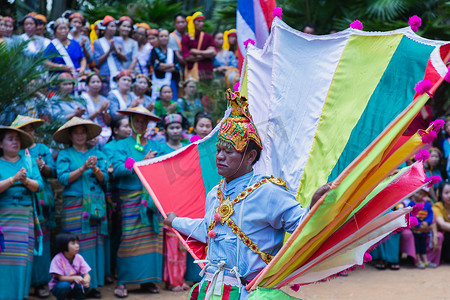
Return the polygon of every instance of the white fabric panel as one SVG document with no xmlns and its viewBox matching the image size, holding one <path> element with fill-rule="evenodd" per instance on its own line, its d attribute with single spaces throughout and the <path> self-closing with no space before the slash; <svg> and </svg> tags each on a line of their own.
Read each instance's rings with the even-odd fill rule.
<svg viewBox="0 0 450 300">
<path fill-rule="evenodd" d="M 272 84 L 273 92 L 270 99 L 268 136 L 269 140 L 267 144 L 269 151 L 268 155 L 271 159 L 271 165 L 266 171 L 274 176 L 283 178 L 287 183 L 292 193 L 296 194 L 304 168 L 310 152 L 320 117 L 332 80 L 351 31 L 345 31 L 338 34 L 325 37 L 308 35 L 294 30 L 280 21 L 275 20 L 272 28 L 271 39 L 273 50 Z"/>
<path fill-rule="evenodd" d="M 268 171 L 271 159 L 267 156 L 269 144 L 268 143 L 267 128 L 269 124 L 270 98 L 271 93 L 272 61 L 272 52 L 263 53 L 265 51 L 250 45 L 249 46 L 246 59 L 247 63 L 247 83 L 248 93 L 249 109 L 257 128 L 263 145 L 263 149 L 260 160 L 258 162 L 254 167 L 255 172 L 258 174 L 271 174 Z"/>
</svg>

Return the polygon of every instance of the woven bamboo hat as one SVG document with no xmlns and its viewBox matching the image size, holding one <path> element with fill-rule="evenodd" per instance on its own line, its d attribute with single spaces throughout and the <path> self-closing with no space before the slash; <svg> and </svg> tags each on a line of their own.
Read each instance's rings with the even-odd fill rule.
<svg viewBox="0 0 450 300">
<path fill-rule="evenodd" d="M 155 122 L 161 121 L 161 118 L 160 118 L 145 108 L 141 106 L 137 106 L 137 107 L 128 108 L 124 110 L 119 110 L 118 113 L 129 116 L 133 114 L 137 114 L 146 116 L 148 117 L 150 121 L 157 121 Z"/>
<path fill-rule="evenodd" d="M 102 129 L 100 125 L 96 124 L 90 120 L 86 120 L 78 117 L 74 117 L 67 122 L 56 131 L 53 135 L 54 140 L 59 143 L 70 144 L 71 142 L 69 134 L 71 130 L 75 127 L 80 126 L 85 126 L 87 133 L 87 141 L 97 136 L 101 133 Z"/>
<path fill-rule="evenodd" d="M 20 139 L 21 145 L 20 149 L 24 149 L 29 147 L 34 144 L 33 139 L 29 134 L 22 130 L 11 126 L 0 126 L 0 132 L 5 131 L 13 131 L 18 133 Z"/>
<path fill-rule="evenodd" d="M 11 126 L 16 128 L 20 129 L 30 124 L 32 124 L 34 128 L 35 129 L 41 126 L 45 123 L 45 121 L 41 119 L 33 118 L 29 116 L 18 115 L 14 121 L 12 122 Z"/>
</svg>

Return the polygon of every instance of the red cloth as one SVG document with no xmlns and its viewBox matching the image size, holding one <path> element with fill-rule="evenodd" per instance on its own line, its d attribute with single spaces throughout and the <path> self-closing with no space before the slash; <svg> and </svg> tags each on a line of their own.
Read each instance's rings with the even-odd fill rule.
<svg viewBox="0 0 450 300">
<path fill-rule="evenodd" d="M 189 34 L 185 34 L 182 39 L 181 44 L 182 42 L 182 52 L 183 58 L 189 57 L 190 53 L 190 49 L 197 49 L 198 46 L 200 33 L 196 33 L 194 40 L 191 40 Z M 212 78 L 213 74 L 213 58 L 208 58 L 198 62 L 198 66 L 199 74 L 201 79 L 205 79 Z M 204 35 L 200 50 L 205 50 L 211 46 L 216 47 L 213 37 L 209 33 L 204 33 Z M 187 63 L 188 69 L 192 69 L 194 63 Z"/>
<path fill-rule="evenodd" d="M 181 286 L 185 283 L 184 278 L 186 270 L 186 250 L 180 250 L 181 244 L 178 238 L 171 229 L 164 228 L 164 259 L 163 280 L 168 283 L 172 286 Z"/>
</svg>

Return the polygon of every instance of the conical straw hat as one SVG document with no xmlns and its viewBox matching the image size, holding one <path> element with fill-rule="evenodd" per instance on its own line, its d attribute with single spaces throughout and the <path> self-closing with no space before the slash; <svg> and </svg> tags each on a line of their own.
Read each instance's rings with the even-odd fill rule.
<svg viewBox="0 0 450 300">
<path fill-rule="evenodd" d="M 84 126 L 87 131 L 87 141 L 97 136 L 101 133 L 102 129 L 100 125 L 94 123 L 90 120 L 86 120 L 78 117 L 74 117 L 67 122 L 56 131 L 53 135 L 54 140 L 59 143 L 70 144 L 71 142 L 69 135 L 72 128 L 79 126 Z"/>
</svg>

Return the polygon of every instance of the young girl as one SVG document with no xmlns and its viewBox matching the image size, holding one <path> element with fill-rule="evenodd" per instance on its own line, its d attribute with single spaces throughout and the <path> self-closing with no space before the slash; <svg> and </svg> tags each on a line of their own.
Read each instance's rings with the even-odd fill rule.
<svg viewBox="0 0 450 300">
<path fill-rule="evenodd" d="M 433 147 L 429 149 L 430 156 L 428 160 L 426 161 L 425 166 L 427 176 L 433 176 L 438 175 L 442 177 L 441 171 L 439 170 L 442 159 L 443 156 L 441 151 L 437 148 Z M 442 184 L 442 182 L 438 182 L 431 187 L 429 192 L 431 199 L 434 203 L 437 201 L 438 197 L 438 191 L 440 187 Z"/>
<path fill-rule="evenodd" d="M 425 267 L 435 268 L 438 266 L 434 263 L 428 262 L 426 250 L 427 246 L 427 239 L 430 233 L 431 233 L 433 237 L 432 241 L 433 245 L 437 244 L 437 236 L 433 230 L 432 222 L 434 217 L 430 202 L 429 203 L 426 191 L 423 189 L 418 191 L 412 195 L 411 199 L 414 203 L 409 204 L 414 205 L 418 203 L 422 203 L 425 207 L 417 214 L 418 226 L 411 227 L 414 237 L 415 245 L 417 256 L 417 268 L 422 269 L 427 268 Z"/>
<path fill-rule="evenodd" d="M 212 130 L 214 126 L 214 123 L 212 118 L 208 113 L 204 112 L 200 112 L 195 115 L 194 122 L 194 130 L 196 134 L 200 136 L 201 140 L 202 139 L 208 135 Z"/>
<path fill-rule="evenodd" d="M 433 210 L 438 228 L 444 235 L 444 242 L 442 248 L 442 259 L 446 261 L 446 262 L 450 262 L 450 181 L 445 181 L 443 184 L 440 195 L 440 201 L 433 205 Z"/>
<path fill-rule="evenodd" d="M 54 296 L 59 300 L 70 298 L 80 299 L 84 299 L 91 280 L 89 273 L 91 269 L 82 256 L 78 254 L 79 250 L 79 240 L 77 236 L 71 233 L 62 233 L 57 235 L 56 240 L 57 253 L 53 259 L 50 266 L 50 272 L 52 276 L 49 286 Z"/>
</svg>

